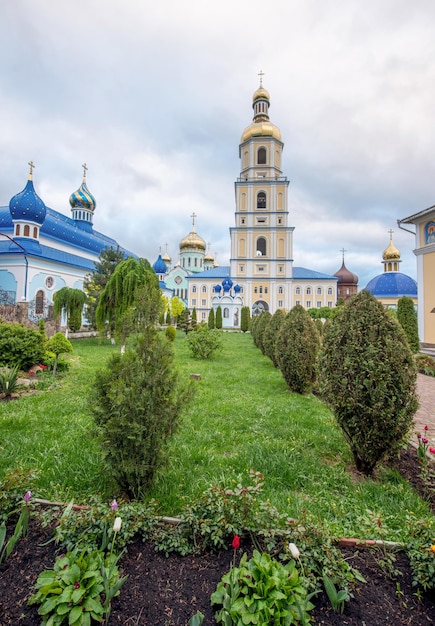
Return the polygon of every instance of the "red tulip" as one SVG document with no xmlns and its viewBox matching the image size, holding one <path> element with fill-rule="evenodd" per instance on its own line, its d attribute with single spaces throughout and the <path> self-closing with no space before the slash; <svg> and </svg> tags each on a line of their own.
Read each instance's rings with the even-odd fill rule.
<svg viewBox="0 0 435 626">
<path fill-rule="evenodd" d="M 232 543 L 232 547 L 235 549 L 238 549 L 240 546 L 240 537 L 236 534 L 233 539 Z"/>
</svg>

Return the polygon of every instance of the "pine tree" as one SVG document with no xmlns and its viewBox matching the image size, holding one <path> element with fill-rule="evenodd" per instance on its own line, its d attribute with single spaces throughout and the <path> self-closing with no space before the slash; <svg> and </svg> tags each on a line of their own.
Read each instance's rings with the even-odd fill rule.
<svg viewBox="0 0 435 626">
<path fill-rule="evenodd" d="M 192 311 L 191 319 L 191 323 L 194 330 L 197 326 L 197 312 L 195 306 Z"/>
<path fill-rule="evenodd" d="M 101 293 L 118 264 L 125 259 L 125 254 L 119 248 L 104 248 L 99 255 L 99 259 L 95 264 L 95 269 L 85 276 L 83 288 L 88 297 L 86 303 L 86 319 L 92 328 L 96 328 L 96 310 Z"/>
</svg>

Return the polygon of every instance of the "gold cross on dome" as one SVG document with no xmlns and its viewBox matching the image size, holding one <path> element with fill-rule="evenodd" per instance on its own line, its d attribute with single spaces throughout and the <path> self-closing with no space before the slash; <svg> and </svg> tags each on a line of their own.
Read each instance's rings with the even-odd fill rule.
<svg viewBox="0 0 435 626">
<path fill-rule="evenodd" d="M 86 181 L 86 173 L 88 169 L 87 165 L 86 164 L 85 162 L 83 165 L 82 163 L 83 173 L 83 180 Z"/>
<path fill-rule="evenodd" d="M 390 228 L 388 232 L 390 236 L 390 240 L 392 240 L 392 235 L 394 231 Z"/>
<path fill-rule="evenodd" d="M 33 174 L 33 170 L 35 167 L 34 163 L 32 162 L 34 161 L 30 161 L 31 162 L 28 162 L 29 167 L 30 165 L 30 171 L 29 178 L 32 179 Z"/>
<path fill-rule="evenodd" d="M 260 88 L 262 85 L 263 76 L 265 75 L 263 71 L 261 69 L 260 72 L 258 74 L 260 78 Z"/>
<path fill-rule="evenodd" d="M 194 211 L 190 217 L 192 218 L 192 225 L 194 228 L 195 223 L 195 219 L 197 216 L 195 213 Z"/>
</svg>

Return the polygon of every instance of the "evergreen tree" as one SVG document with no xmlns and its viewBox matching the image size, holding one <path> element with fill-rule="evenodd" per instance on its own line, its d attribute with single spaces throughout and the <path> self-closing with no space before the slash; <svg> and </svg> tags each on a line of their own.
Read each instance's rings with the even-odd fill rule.
<svg viewBox="0 0 435 626">
<path fill-rule="evenodd" d="M 416 365 L 405 334 L 401 326 L 370 293 L 364 290 L 350 299 L 336 318 L 329 321 L 323 337 L 323 347 L 319 361 L 320 390 L 325 400 L 331 407 L 353 454 L 357 469 L 369 476 L 382 459 L 398 450 L 408 436 L 418 404 L 416 393 Z"/>
<path fill-rule="evenodd" d="M 215 328 L 215 317 L 214 310 L 215 309 L 211 308 L 208 318 L 208 327 L 210 330 Z"/>
<path fill-rule="evenodd" d="M 247 306 L 243 306 L 241 310 L 241 325 L 240 327 L 242 332 L 246 333 L 249 329 L 250 323 L 250 308 Z"/>
<path fill-rule="evenodd" d="M 117 248 L 104 248 L 99 255 L 99 259 L 95 264 L 95 269 L 85 277 L 83 289 L 87 295 L 86 308 L 86 319 L 92 328 L 96 328 L 96 310 L 100 295 L 117 265 L 125 259 L 125 254 Z"/>
<path fill-rule="evenodd" d="M 256 322 L 255 329 L 254 342 L 257 347 L 261 350 L 263 354 L 265 354 L 263 340 L 265 331 L 272 317 L 270 312 L 266 311 L 261 313 L 258 317 L 258 321 Z"/>
<path fill-rule="evenodd" d="M 166 324 L 169 325 L 170 325 L 172 321 L 172 317 L 169 308 L 166 314 Z"/>
<path fill-rule="evenodd" d="M 195 306 L 192 311 L 191 320 L 192 327 L 194 330 L 197 326 L 197 312 Z"/>
<path fill-rule="evenodd" d="M 404 296 L 398 300 L 397 313 L 397 318 L 405 332 L 411 349 L 414 354 L 420 351 L 420 344 L 418 332 L 418 322 L 413 301 L 410 297 Z"/>
<path fill-rule="evenodd" d="M 281 325 L 276 344 L 277 362 L 287 384 L 292 391 L 302 394 L 310 391 L 316 379 L 316 366 L 320 343 L 318 332 L 313 321 L 306 310 L 300 305 L 295 305 L 287 315 Z"/>
<path fill-rule="evenodd" d="M 286 317 L 285 312 L 281 309 L 277 309 L 271 318 L 269 323 L 264 330 L 263 339 L 262 341 L 265 355 L 271 359 L 275 367 L 278 367 L 278 363 L 276 351 L 276 346 L 280 329 Z"/>
<path fill-rule="evenodd" d="M 55 358 L 53 366 L 53 376 L 56 376 L 57 367 L 60 354 L 72 352 L 72 345 L 68 339 L 60 332 L 52 336 L 48 341 L 46 345 L 46 349 L 51 352 L 55 353 Z"/>
<path fill-rule="evenodd" d="M 191 318 L 189 310 L 186 307 L 180 315 L 178 320 L 177 327 L 181 330 L 187 335 L 193 328 L 192 327 Z"/>
<path fill-rule="evenodd" d="M 220 305 L 219 305 L 216 310 L 215 321 L 215 325 L 216 329 L 222 329 L 222 309 Z"/>
<path fill-rule="evenodd" d="M 139 498 L 151 484 L 158 468 L 162 465 L 169 436 L 174 433 L 180 422 L 180 414 L 192 392 L 192 387 L 181 381 L 174 365 L 172 343 L 153 328 L 148 328 L 138 339 L 133 350 L 129 350 L 124 354 L 112 354 L 106 368 L 98 372 L 90 405 L 98 429 L 106 460 L 113 476 L 122 490 L 131 497 Z"/>
</svg>

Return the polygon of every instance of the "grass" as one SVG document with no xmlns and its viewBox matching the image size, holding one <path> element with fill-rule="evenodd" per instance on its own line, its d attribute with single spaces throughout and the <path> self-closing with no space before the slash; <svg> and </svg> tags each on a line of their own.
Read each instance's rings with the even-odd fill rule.
<svg viewBox="0 0 435 626">
<path fill-rule="evenodd" d="M 304 511 L 327 526 L 332 534 L 394 540 L 406 540 L 404 527 L 407 510 L 422 518 L 430 515 L 427 505 L 397 473 L 381 468 L 373 479 L 359 476 L 352 470 L 352 457 L 330 412 L 320 400 L 313 396 L 300 396 L 289 392 L 281 375 L 253 344 L 250 336 L 237 333 L 224 333 L 224 352 L 209 361 L 196 361 L 191 358 L 183 335 L 178 333 L 175 343 L 177 362 L 182 375 L 200 374 L 194 399 L 184 414 L 181 427 L 169 443 L 166 465 L 159 473 L 148 497 L 157 500 L 162 514 L 177 515 L 182 507 L 215 482 L 223 482 L 229 486 L 239 481 L 246 482 L 250 468 L 265 474 L 264 494 L 280 511 L 298 519 Z M 103 364 L 115 348 L 105 341 L 82 340 L 73 342 L 74 350 L 70 371 L 50 391 L 24 397 L 18 401 L 0 404 L 0 479 L 13 468 L 34 469 L 38 474 L 34 490 L 47 499 L 85 501 L 92 495 L 99 494 L 108 500 L 116 494 L 115 488 L 103 465 L 98 445 L 92 435 L 92 423 L 88 409 L 88 398 L 95 370 Z"/>
</svg>

